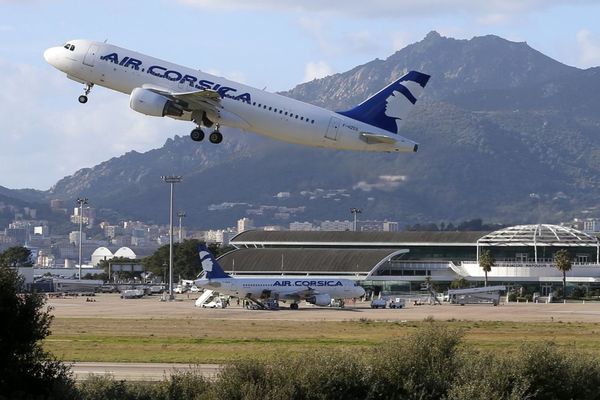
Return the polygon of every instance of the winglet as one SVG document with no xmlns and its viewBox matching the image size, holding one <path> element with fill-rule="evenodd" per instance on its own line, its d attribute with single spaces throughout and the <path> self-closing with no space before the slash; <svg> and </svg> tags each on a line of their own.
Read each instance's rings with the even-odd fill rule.
<svg viewBox="0 0 600 400">
<path fill-rule="evenodd" d="M 224 271 L 212 254 L 204 244 L 200 244 L 198 247 L 198 251 L 203 270 L 205 271 L 205 275 L 207 279 L 215 279 L 230 278 L 231 276 Z"/>
</svg>

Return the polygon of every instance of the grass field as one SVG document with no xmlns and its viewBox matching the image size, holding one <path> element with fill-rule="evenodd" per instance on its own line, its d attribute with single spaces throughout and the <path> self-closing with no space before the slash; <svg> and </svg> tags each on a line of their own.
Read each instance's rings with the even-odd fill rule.
<svg viewBox="0 0 600 400">
<path fill-rule="evenodd" d="M 374 321 L 366 319 L 347 321 L 315 321 L 198 319 L 176 318 L 66 318 L 56 317 L 52 325 L 52 334 L 45 342 L 44 347 L 63 361 L 135 362 L 212 363 L 226 363 L 239 358 L 270 359 L 277 358 L 286 353 L 295 353 L 342 349 L 357 351 L 375 346 L 391 340 L 400 340 L 406 335 L 429 321 Z M 600 356 L 600 325 L 596 323 L 559 322 L 547 323 L 525 322 L 475 322 L 450 320 L 435 322 L 464 332 L 464 345 L 485 351 L 504 352 L 515 352 L 522 343 L 533 341 L 553 341 L 561 346 L 572 347 Z"/>
</svg>

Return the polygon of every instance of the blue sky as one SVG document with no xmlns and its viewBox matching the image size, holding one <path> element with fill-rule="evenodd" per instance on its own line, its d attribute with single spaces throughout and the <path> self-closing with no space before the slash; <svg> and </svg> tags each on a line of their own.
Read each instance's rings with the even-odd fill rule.
<svg viewBox="0 0 600 400">
<path fill-rule="evenodd" d="M 167 138 L 177 134 L 186 135 L 192 124 L 142 116 L 129 109 L 127 96 L 98 87 L 93 88 L 88 104 L 81 106 L 76 99 L 84 88 L 43 62 L 43 49 L 77 38 L 105 40 L 117 45 L 272 91 L 286 90 L 302 82 L 347 70 L 376 58 L 385 58 L 408 44 L 421 40 L 429 31 L 435 30 L 446 36 L 462 39 L 493 33 L 513 41 L 525 41 L 532 47 L 566 64 L 583 68 L 600 65 L 600 2 L 578 0 L 416 0 L 324 1 L 272 0 L 252 1 L 234 0 L 124 1 L 0 0 L 0 105 L 0 185 L 8 187 L 47 189 L 61 178 L 85 167 L 90 167 L 131 150 L 144 151 L 161 146 Z"/>
</svg>

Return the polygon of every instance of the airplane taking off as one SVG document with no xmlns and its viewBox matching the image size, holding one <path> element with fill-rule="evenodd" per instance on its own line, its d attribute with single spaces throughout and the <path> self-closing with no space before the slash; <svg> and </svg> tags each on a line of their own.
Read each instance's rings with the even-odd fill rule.
<svg viewBox="0 0 600 400">
<path fill-rule="evenodd" d="M 225 126 L 242 129 L 283 141 L 309 146 L 351 150 L 379 152 L 417 152 L 418 144 L 397 134 L 401 125 L 423 91 L 431 76 L 415 71 L 410 71 L 351 110 L 340 112 L 331 111 L 277 94 L 271 93 L 105 43 L 86 40 L 72 40 L 62 46 L 49 48 L 44 53 L 45 60 L 73 80 L 85 85 L 84 95 L 79 96 L 79 103 L 86 103 L 90 91 L 95 84 L 130 95 L 131 109 L 146 115 L 192 121 L 198 126 L 189 133 L 194 141 L 202 141 L 205 136 L 203 128 L 212 129 L 208 139 L 212 143 L 219 143 L 224 139 L 219 128 Z"/>
<path fill-rule="evenodd" d="M 194 281 L 195 285 L 227 295 L 248 299 L 265 308 L 261 300 L 268 300 L 272 299 L 284 301 L 290 301 L 290 309 L 294 310 L 298 309 L 298 305 L 301 300 L 320 306 L 329 306 L 332 299 L 340 299 L 363 297 L 366 291 L 353 280 L 328 277 L 312 277 L 294 278 L 283 276 L 268 278 L 235 278 L 225 273 L 210 251 L 204 245 L 200 245 L 198 249 L 202 267 L 204 272 L 200 278 Z"/>
</svg>

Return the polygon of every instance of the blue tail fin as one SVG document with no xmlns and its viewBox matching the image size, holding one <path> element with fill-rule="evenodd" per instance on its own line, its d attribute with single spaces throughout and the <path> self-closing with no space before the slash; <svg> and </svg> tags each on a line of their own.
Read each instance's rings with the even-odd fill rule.
<svg viewBox="0 0 600 400">
<path fill-rule="evenodd" d="M 385 130 L 397 134 L 403 120 L 408 114 L 422 93 L 431 76 L 415 71 L 411 71 L 375 94 L 354 108 L 348 111 L 338 112 L 340 114 Z"/>
<path fill-rule="evenodd" d="M 200 244 L 198 248 L 199 255 L 203 270 L 205 271 L 207 279 L 212 279 L 227 278 L 232 277 L 224 271 L 219 264 L 212 254 L 207 248 L 204 244 Z"/>
</svg>

